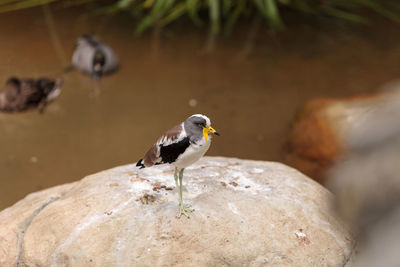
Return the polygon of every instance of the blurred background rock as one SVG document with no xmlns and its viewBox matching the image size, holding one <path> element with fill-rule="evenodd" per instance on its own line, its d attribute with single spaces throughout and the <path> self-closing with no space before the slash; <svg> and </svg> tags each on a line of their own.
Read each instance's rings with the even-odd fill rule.
<svg viewBox="0 0 400 267">
<path fill-rule="evenodd" d="M 347 142 L 347 136 L 360 121 L 368 120 L 367 118 L 371 110 L 379 106 L 382 101 L 382 95 L 376 94 L 371 94 L 367 95 L 361 95 L 344 98 L 317 98 L 309 101 L 297 111 L 294 119 L 292 123 L 287 142 L 285 145 L 285 155 L 284 160 L 287 164 L 295 167 L 321 183 L 325 184 L 329 171 L 334 164 L 348 152 L 351 148 Z M 369 134 L 365 133 L 366 137 Z"/>
<path fill-rule="evenodd" d="M 357 235 L 359 242 L 358 253 L 349 266 L 398 266 L 400 262 L 398 254 L 400 247 L 400 232 L 398 227 L 400 220 L 400 127 L 398 122 L 400 118 L 400 82 L 391 82 L 379 90 L 379 93 L 345 98 L 322 98 L 309 101 L 298 111 L 290 132 L 286 148 L 285 160 L 289 164 L 301 170 L 329 188 L 336 196 L 335 205 L 339 215 L 343 217 Z"/>
<path fill-rule="evenodd" d="M 338 121 L 347 121 L 347 126 L 342 129 L 342 140 L 346 147 L 346 151 L 329 172 L 328 186 L 336 196 L 336 206 L 339 213 L 346 220 L 359 236 L 359 253 L 353 262 L 354 266 L 398 266 L 400 262 L 398 253 L 400 246 L 400 232 L 398 226 L 400 222 L 400 167 L 399 163 L 400 157 L 400 127 L 398 123 L 400 116 L 400 83 L 396 82 L 386 86 L 382 91 L 381 95 L 367 101 L 347 103 L 346 112 L 342 112 L 342 116 Z"/>
</svg>

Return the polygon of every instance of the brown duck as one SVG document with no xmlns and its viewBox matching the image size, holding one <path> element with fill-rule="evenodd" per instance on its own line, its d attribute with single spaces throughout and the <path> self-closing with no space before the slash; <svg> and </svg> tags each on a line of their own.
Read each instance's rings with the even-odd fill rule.
<svg viewBox="0 0 400 267">
<path fill-rule="evenodd" d="M 47 104 L 59 96 L 61 92 L 61 87 L 63 83 L 63 79 L 52 80 L 47 78 L 31 79 L 21 79 L 14 77 L 7 80 L 4 90 L 0 94 L 0 111 L 7 112 L 18 112 L 37 107 L 42 114 Z"/>
</svg>

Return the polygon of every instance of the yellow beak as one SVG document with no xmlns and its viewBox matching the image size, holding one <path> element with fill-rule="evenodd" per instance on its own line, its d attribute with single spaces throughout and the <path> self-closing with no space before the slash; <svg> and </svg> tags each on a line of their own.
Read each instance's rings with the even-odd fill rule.
<svg viewBox="0 0 400 267">
<path fill-rule="evenodd" d="M 213 134 L 219 135 L 219 133 L 214 129 L 210 126 L 206 126 L 208 127 L 204 127 L 203 130 L 203 135 L 207 143 L 208 139 L 208 135 L 210 131 Z"/>
</svg>

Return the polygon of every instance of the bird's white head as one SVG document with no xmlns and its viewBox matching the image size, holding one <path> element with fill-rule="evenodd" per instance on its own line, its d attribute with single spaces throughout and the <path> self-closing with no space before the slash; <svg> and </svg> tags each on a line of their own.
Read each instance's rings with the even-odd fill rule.
<svg viewBox="0 0 400 267">
<path fill-rule="evenodd" d="M 210 119 L 206 116 L 202 114 L 195 114 L 191 116 L 187 119 L 187 120 L 197 127 L 202 131 L 202 134 L 207 142 L 208 141 L 208 137 L 210 133 L 212 134 L 219 135 L 219 134 L 216 130 L 211 127 L 211 123 Z"/>
<path fill-rule="evenodd" d="M 192 115 L 188 118 L 197 117 L 204 119 L 206 123 L 206 126 L 211 126 L 211 122 L 209 118 L 205 115 L 201 114 L 194 114 Z"/>
</svg>

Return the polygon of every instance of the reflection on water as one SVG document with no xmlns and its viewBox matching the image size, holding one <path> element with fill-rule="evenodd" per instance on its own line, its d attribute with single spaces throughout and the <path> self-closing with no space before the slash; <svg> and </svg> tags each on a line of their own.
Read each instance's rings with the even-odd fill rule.
<svg viewBox="0 0 400 267">
<path fill-rule="evenodd" d="M 65 81 L 61 96 L 47 107 L 45 114 L 41 115 L 35 110 L 19 114 L 0 114 L 0 184 L 0 209 L 10 205 L 30 192 L 79 179 L 86 175 L 118 165 L 136 162 L 163 131 L 194 113 L 203 113 L 209 116 L 221 135 L 207 154 L 265 160 L 280 160 L 280 154 L 291 119 L 297 107 L 310 98 L 324 96 L 341 96 L 370 91 L 399 74 L 398 59 L 400 52 L 399 46 L 393 46 L 400 38 L 396 35 L 383 46 L 370 41 L 380 39 L 376 35 L 383 34 L 378 28 L 371 33 L 357 37 L 336 33 L 324 33 L 301 27 L 282 34 L 280 42 L 272 42 L 267 35 L 256 44 L 251 57 L 246 60 L 240 57 L 244 42 L 241 35 L 230 41 L 222 41 L 210 55 L 202 53 L 205 35 L 191 32 L 183 34 L 167 32 L 168 39 L 163 40 L 155 57 L 151 40 L 146 37 L 139 40 L 133 38 L 133 30 L 124 18 L 93 18 L 89 20 L 76 20 L 76 10 L 55 10 L 55 25 L 62 48 L 67 56 L 72 54 L 76 37 L 86 32 L 91 32 L 98 35 L 115 49 L 121 60 L 121 68 L 117 73 L 102 78 L 99 83 L 101 94 L 96 98 L 91 96 L 95 86 L 91 78 L 76 72 L 63 74 Z M 9 76 L 16 75 L 20 77 L 60 76 L 65 65 L 54 47 L 41 7 L 0 15 L 0 84 L 4 83 Z"/>
</svg>

